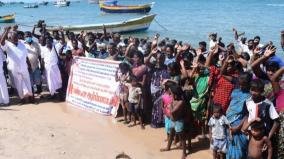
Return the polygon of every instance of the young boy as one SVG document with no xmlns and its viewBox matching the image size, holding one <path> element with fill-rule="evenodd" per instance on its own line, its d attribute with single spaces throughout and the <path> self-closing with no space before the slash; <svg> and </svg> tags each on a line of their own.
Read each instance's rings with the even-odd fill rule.
<svg viewBox="0 0 284 159">
<path fill-rule="evenodd" d="M 141 115 L 142 111 L 141 104 L 142 91 L 140 87 L 139 86 L 138 80 L 135 76 L 131 76 L 131 84 L 126 83 L 125 85 L 128 87 L 129 94 L 128 97 L 129 105 L 130 115 L 134 123 L 133 125 L 129 125 L 129 127 L 132 127 L 136 125 L 136 119 L 138 116 L 139 122 L 140 120 L 141 129 L 145 129 L 144 125 L 142 121 L 142 117 Z"/>
<path fill-rule="evenodd" d="M 261 120 L 264 124 L 264 130 L 265 136 L 266 134 L 270 140 L 273 135 L 274 135 L 278 128 L 279 124 L 278 120 L 279 116 L 272 102 L 265 98 L 262 94 L 264 91 L 264 84 L 260 79 L 256 79 L 251 82 L 251 89 L 250 87 L 251 98 L 247 99 L 245 103 L 245 107 L 244 108 L 248 117 L 248 119 L 245 124 L 251 122 L 253 119 L 260 118 Z"/>
<path fill-rule="evenodd" d="M 268 154 L 267 159 L 271 159 L 272 157 L 272 147 L 271 142 L 265 134 L 264 131 L 264 123 L 260 121 L 262 120 L 259 118 L 257 118 L 251 121 L 244 127 L 244 131 L 246 131 L 249 133 L 249 142 L 248 151 L 248 155 L 247 159 L 262 159 L 263 157 L 263 152 L 267 150 L 266 149 L 268 150 Z M 251 129 L 252 130 L 248 131 L 247 130 L 249 127 L 250 125 Z"/>
<path fill-rule="evenodd" d="M 227 135 L 226 133 L 229 126 L 229 122 L 226 117 L 222 114 L 222 106 L 217 104 L 215 104 L 213 110 L 213 115 L 210 119 L 208 124 L 209 128 L 209 134 L 211 146 L 210 146 L 213 151 L 213 158 L 216 159 L 223 159 L 225 158 L 225 154 L 227 150 Z"/>
<path fill-rule="evenodd" d="M 245 122 L 244 125 L 246 125 L 254 119 L 258 118 L 262 119 L 261 120 L 264 124 L 264 135 L 268 137 L 269 140 L 274 141 L 276 142 L 275 135 L 276 132 L 280 124 L 279 123 L 279 116 L 275 108 L 273 103 L 269 100 L 265 98 L 262 94 L 264 91 L 264 84 L 261 79 L 256 79 L 251 82 L 251 86 L 250 90 L 251 98 L 250 98 L 246 100 L 244 110 L 245 108 L 245 114 L 247 114 L 248 118 Z M 267 152 L 266 152 L 264 153 L 263 154 L 263 158 L 267 158 Z"/>
</svg>

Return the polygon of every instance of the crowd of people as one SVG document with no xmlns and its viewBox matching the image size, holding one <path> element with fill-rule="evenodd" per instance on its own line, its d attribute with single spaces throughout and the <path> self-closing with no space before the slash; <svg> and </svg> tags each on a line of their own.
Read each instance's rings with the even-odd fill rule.
<svg viewBox="0 0 284 159">
<path fill-rule="evenodd" d="M 64 95 L 66 90 L 73 57 L 78 56 L 120 61 L 119 67 L 116 73 L 116 81 L 120 83 L 120 103 L 122 110 L 124 123 L 129 127 L 136 126 L 138 118 L 141 129 L 145 129 L 145 124 L 150 123 L 151 127 L 156 128 L 165 127 L 165 132 L 167 139 L 167 146 L 160 151 L 169 151 L 173 143 L 182 149 L 182 158 L 186 158 L 187 154 L 191 149 L 191 139 L 198 135 L 203 139 L 210 137 L 210 146 L 213 151 L 213 158 L 241 159 L 284 158 L 284 91 L 282 79 L 284 72 L 284 63 L 276 54 L 277 49 L 271 41 L 263 45 L 259 36 L 248 40 L 234 28 L 232 34 L 236 41 L 225 45 L 215 32 L 209 35 L 209 45 L 204 41 L 199 42 L 198 49 L 189 44 L 166 38 L 161 38 L 158 34 L 153 38 L 135 38 L 131 37 L 123 38 L 118 34 L 108 33 L 105 28 L 103 33 L 83 32 L 77 34 L 61 29 L 50 32 L 46 30 L 46 26 L 42 20 L 34 26 L 33 31 L 21 32 L 17 26 L 6 27 L 1 37 L 0 61 L 0 78 L 1 82 L 0 93 L 0 104 L 9 105 L 9 94 L 16 90 L 18 96 L 21 100 L 19 104 L 34 103 L 36 95 L 42 97 L 43 85 L 45 81 L 50 94 L 47 99 L 55 99 L 64 100 Z M 280 35 L 282 48 L 284 51 L 284 30 Z"/>
</svg>

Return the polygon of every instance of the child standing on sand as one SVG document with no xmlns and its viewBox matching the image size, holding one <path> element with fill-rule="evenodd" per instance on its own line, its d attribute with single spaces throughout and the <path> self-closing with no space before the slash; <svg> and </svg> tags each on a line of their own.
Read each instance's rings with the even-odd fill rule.
<svg viewBox="0 0 284 159">
<path fill-rule="evenodd" d="M 119 69 L 117 70 L 115 78 L 118 83 L 119 81 L 119 87 L 120 105 L 122 106 L 124 119 L 124 124 L 128 124 L 129 122 L 127 118 L 127 114 L 128 96 L 128 90 L 125 84 L 130 82 L 130 68 L 128 64 L 124 63 L 120 63 L 119 65 Z"/>
<path fill-rule="evenodd" d="M 171 96 L 169 91 L 169 87 L 174 84 L 173 82 L 169 81 L 167 83 L 166 81 L 164 88 L 164 92 L 161 98 L 162 98 L 161 106 L 163 110 L 164 114 L 165 128 L 165 129 L 167 136 L 167 141 L 169 140 L 170 128 L 171 124 L 170 113 L 170 104 L 172 103 L 173 99 L 174 98 Z"/>
<path fill-rule="evenodd" d="M 225 159 L 225 155 L 227 150 L 227 135 L 226 133 L 229 126 L 229 122 L 226 117 L 222 114 L 222 106 L 220 105 L 215 104 L 213 110 L 213 115 L 210 119 L 208 124 L 209 128 L 209 133 L 211 146 L 210 146 L 213 151 L 213 158 L 216 159 Z"/>
<path fill-rule="evenodd" d="M 141 109 L 142 102 L 141 104 L 142 91 L 140 86 L 138 82 L 138 80 L 135 76 L 131 76 L 131 84 L 126 83 L 125 85 L 128 87 L 129 93 L 128 97 L 130 114 L 131 119 L 134 123 L 133 125 L 129 125 L 129 127 L 137 126 L 136 125 L 136 119 L 138 118 L 140 122 L 141 128 L 141 129 L 145 129 L 144 125 L 142 121 L 142 107 Z"/>
<path fill-rule="evenodd" d="M 261 79 L 256 79 L 251 82 L 250 94 L 251 92 L 251 98 L 247 99 L 245 103 L 245 110 L 248 117 L 248 119 L 245 124 L 249 123 L 251 121 L 256 118 L 260 118 L 263 123 L 264 123 L 264 127 L 265 135 L 267 135 L 270 140 L 274 135 L 278 128 L 279 124 L 279 116 L 275 108 L 273 103 L 264 97 L 262 94 L 264 91 L 264 84 Z"/>
<path fill-rule="evenodd" d="M 183 98 L 183 93 L 182 89 L 179 85 L 175 84 L 170 86 L 170 94 L 173 98 L 173 100 L 171 104 L 170 105 L 170 117 L 171 121 L 169 138 L 167 146 L 165 149 L 161 149 L 160 151 L 169 151 L 174 138 L 175 134 L 179 137 L 182 147 L 182 159 L 186 158 L 186 146 L 184 134 L 184 118 L 185 102 Z"/>
<path fill-rule="evenodd" d="M 267 159 L 271 159 L 272 157 L 272 147 L 271 142 L 265 134 L 264 124 L 263 121 L 262 123 L 260 118 L 257 118 L 249 122 L 249 124 L 243 128 L 244 130 L 244 131 L 248 132 L 249 136 L 249 140 L 248 153 L 247 159 L 262 159 L 264 154 L 263 154 L 266 150 L 267 148 L 268 152 Z M 251 130 L 249 132 L 248 129 L 250 125 Z"/>
</svg>

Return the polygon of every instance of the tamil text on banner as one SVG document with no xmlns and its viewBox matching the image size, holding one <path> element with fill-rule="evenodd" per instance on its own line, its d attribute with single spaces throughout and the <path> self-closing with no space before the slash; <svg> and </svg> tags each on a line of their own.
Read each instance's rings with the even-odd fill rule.
<svg viewBox="0 0 284 159">
<path fill-rule="evenodd" d="M 119 83 L 115 81 L 115 73 L 118 67 L 119 62 L 114 61 L 97 59 L 81 57 L 76 57 L 72 66 L 71 72 L 70 74 L 67 92 L 66 101 L 71 104 L 75 106 L 83 108 L 89 111 L 94 111 L 106 115 L 116 115 L 119 103 L 118 90 Z"/>
</svg>

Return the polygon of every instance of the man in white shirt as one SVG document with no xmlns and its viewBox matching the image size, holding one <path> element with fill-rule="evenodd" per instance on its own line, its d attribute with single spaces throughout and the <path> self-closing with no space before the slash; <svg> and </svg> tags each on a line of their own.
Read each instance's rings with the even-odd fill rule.
<svg viewBox="0 0 284 159">
<path fill-rule="evenodd" d="M 0 84 L 1 82 L 0 87 L 0 104 L 3 104 L 8 105 L 9 103 L 9 97 L 7 85 L 5 75 L 4 77 L 4 72 L 2 68 L 3 68 L 4 56 L 3 50 L 0 47 Z"/>
<path fill-rule="evenodd" d="M 260 43 L 260 37 L 259 36 L 255 36 L 254 39 L 254 45 L 255 47 L 253 48 L 262 48 L 264 45 Z"/>
<path fill-rule="evenodd" d="M 28 52 L 28 58 L 30 63 L 31 71 L 30 76 L 32 88 L 33 88 L 34 85 L 36 85 L 37 91 L 36 92 L 32 91 L 35 93 L 39 95 L 42 91 L 41 83 L 42 85 L 41 78 L 41 73 L 40 69 L 41 63 L 41 52 L 39 44 L 37 42 L 33 41 L 32 37 L 32 33 L 30 32 L 25 32 L 25 42 L 24 42 Z"/>
<path fill-rule="evenodd" d="M 217 37 L 217 33 L 213 33 L 209 35 L 209 51 L 213 51 L 211 50 L 215 48 L 214 47 L 218 44 Z"/>
<path fill-rule="evenodd" d="M 53 42 L 52 38 L 48 38 L 46 41 L 46 46 L 42 47 L 42 52 L 44 64 L 46 75 L 48 87 L 51 97 L 52 98 L 56 97 L 55 96 L 56 91 L 62 87 L 62 80 L 60 71 L 58 65 L 58 55 L 56 54 L 60 53 L 56 51 L 58 49 L 59 50 L 63 49 L 58 47 L 63 47 L 63 45 L 58 44 L 56 50 L 55 49 L 54 45 L 53 47 Z"/>
<path fill-rule="evenodd" d="M 34 102 L 31 85 L 27 62 L 28 62 L 28 52 L 23 42 L 19 41 L 16 32 L 12 32 L 11 31 L 9 40 L 6 40 L 10 31 L 11 27 L 6 27 L 3 35 L 0 41 L 2 48 L 7 54 L 8 69 L 11 71 L 13 80 L 19 96 L 21 100 L 21 104 L 24 104 L 26 100 L 24 99 L 29 99 L 30 102 Z"/>
<path fill-rule="evenodd" d="M 237 44 L 240 50 L 240 52 L 247 52 L 250 56 L 251 59 L 253 55 L 254 45 L 254 40 L 252 39 L 248 40 L 248 43 L 246 43 L 246 38 L 242 37 L 244 38 L 241 38 L 239 37 L 245 34 L 244 32 L 239 34 L 238 35 L 238 31 L 234 28 L 233 27 L 234 37 L 237 42 Z"/>
</svg>

